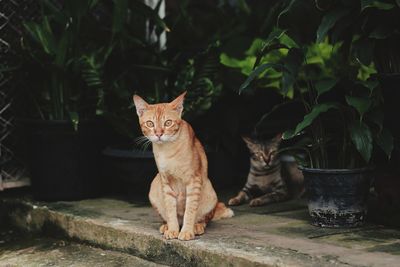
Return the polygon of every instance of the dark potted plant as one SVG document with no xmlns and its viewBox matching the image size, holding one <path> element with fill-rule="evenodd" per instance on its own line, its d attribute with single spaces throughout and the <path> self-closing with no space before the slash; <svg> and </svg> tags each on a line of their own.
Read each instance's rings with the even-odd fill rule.
<svg viewBox="0 0 400 267">
<path fill-rule="evenodd" d="M 107 177 L 103 176 L 101 152 L 113 136 L 107 121 L 118 122 L 115 118 L 127 110 L 115 109 L 125 96 L 127 100 L 131 94 L 119 79 L 129 71 L 116 68 L 119 59 L 133 53 L 127 48 L 127 38 L 121 33 L 127 19 L 137 18 L 137 28 L 131 28 L 130 42 L 140 46 L 134 37 L 138 30 L 144 35 L 145 30 L 144 26 L 147 19 L 166 28 L 156 12 L 140 1 L 85 1 L 75 0 L 63 2 L 44 0 L 40 2 L 42 12 L 39 20 L 24 22 L 25 30 L 22 41 L 23 65 L 26 75 L 32 86 L 27 94 L 32 108 L 25 116 L 33 119 L 23 121 L 28 136 L 29 159 L 34 197 L 43 200 L 71 200 L 94 196 L 104 192 Z M 128 16 L 129 8 L 133 6 L 137 8 L 136 16 Z"/>
<path fill-rule="evenodd" d="M 102 172 L 97 171 L 100 160 L 100 152 L 104 143 L 104 127 L 99 119 L 95 119 L 97 104 L 96 92 L 91 92 L 84 86 L 84 82 L 79 73 L 80 58 L 83 54 L 83 44 L 88 42 L 89 37 L 85 36 L 91 29 L 96 27 L 96 21 L 91 21 L 89 14 L 96 5 L 90 1 L 72 1 L 62 6 L 58 6 L 52 1 L 41 1 L 42 15 L 36 22 L 28 21 L 24 22 L 25 29 L 22 41 L 22 51 L 24 56 L 23 67 L 32 86 L 27 94 L 35 112 L 29 111 L 21 122 L 27 134 L 28 160 L 34 198 L 41 200 L 70 200 L 93 196 L 99 192 L 101 180 L 95 182 Z"/>
<path fill-rule="evenodd" d="M 371 69 L 352 61 L 342 54 L 342 44 L 329 45 L 326 41 L 315 44 L 306 44 L 300 45 L 288 36 L 286 31 L 278 30 L 271 34 L 265 43 L 264 47 L 277 47 L 288 51 L 276 61 L 263 62 L 264 54 L 239 90 L 246 90 L 256 82 L 264 82 L 272 79 L 269 74 L 276 71 L 281 73 L 279 90 L 286 94 L 291 91 L 294 100 L 303 103 L 306 114 L 294 129 L 285 132 L 285 138 L 290 139 L 295 137 L 299 140 L 297 144 L 284 150 L 293 149 L 300 150 L 307 155 L 308 161 L 303 163 L 302 169 L 305 176 L 306 188 L 309 199 L 309 209 L 314 225 L 330 227 L 352 227 L 362 225 L 367 211 L 367 200 L 371 180 L 370 165 L 374 147 L 380 147 L 389 158 L 393 147 L 393 139 L 390 133 L 383 125 L 382 99 L 377 80 L 371 74 Z M 264 120 L 269 117 L 265 115 Z"/>
<path fill-rule="evenodd" d="M 396 100 L 400 95 L 397 86 L 400 80 L 400 55 L 398 49 L 400 42 L 400 23 L 397 18 L 400 13 L 400 6 L 398 2 L 393 0 L 383 1 L 329 1 L 330 5 L 318 5 L 321 1 L 315 1 L 322 12 L 323 17 L 317 32 L 318 38 L 320 41 L 328 35 L 332 42 L 336 42 L 340 41 L 344 43 L 345 53 L 352 55 L 360 62 L 366 66 L 373 64 L 376 68 L 377 76 L 382 88 L 382 93 L 385 103 L 383 110 L 385 114 L 384 120 L 387 127 L 393 134 L 395 138 L 395 149 L 389 166 L 386 166 L 386 171 L 399 173 L 399 167 L 398 165 L 400 154 L 398 150 L 400 134 L 397 125 L 397 115 L 400 111 Z"/>
</svg>

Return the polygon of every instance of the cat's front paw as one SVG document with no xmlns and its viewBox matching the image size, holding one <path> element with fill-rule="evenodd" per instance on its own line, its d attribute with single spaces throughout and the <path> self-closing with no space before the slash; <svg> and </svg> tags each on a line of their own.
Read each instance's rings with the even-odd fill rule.
<svg viewBox="0 0 400 267">
<path fill-rule="evenodd" d="M 178 238 L 179 232 L 180 231 L 170 230 L 166 229 L 164 232 L 164 238 L 167 239 L 174 239 Z"/>
<path fill-rule="evenodd" d="M 196 223 L 194 226 L 194 231 L 195 235 L 200 235 L 204 234 L 205 230 L 205 225 L 206 227 L 205 223 Z"/>
<path fill-rule="evenodd" d="M 182 230 L 179 234 L 178 239 L 184 241 L 186 241 L 191 240 L 195 238 L 195 234 L 194 231 Z"/>
<path fill-rule="evenodd" d="M 231 198 L 228 203 L 229 206 L 236 206 L 241 204 L 241 203 L 240 199 L 235 197 L 236 198 Z"/>
<path fill-rule="evenodd" d="M 162 224 L 159 229 L 160 233 L 163 234 L 164 234 L 167 229 L 168 231 L 168 225 L 166 224 Z"/>
<path fill-rule="evenodd" d="M 253 207 L 260 206 L 264 204 L 264 201 L 258 198 L 254 198 L 256 199 L 251 200 L 249 204 L 252 208 Z"/>
</svg>

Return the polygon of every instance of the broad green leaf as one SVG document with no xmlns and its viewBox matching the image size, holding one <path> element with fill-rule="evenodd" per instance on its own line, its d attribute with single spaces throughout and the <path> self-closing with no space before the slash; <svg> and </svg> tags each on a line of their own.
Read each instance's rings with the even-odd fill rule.
<svg viewBox="0 0 400 267">
<path fill-rule="evenodd" d="M 24 23 L 24 26 L 27 31 L 32 38 L 41 46 L 45 53 L 49 54 L 50 55 L 54 54 L 56 50 L 55 48 L 55 44 L 54 37 L 51 31 L 47 17 L 44 17 L 43 20 L 42 24 L 38 24 L 33 22 L 30 22 Z"/>
<path fill-rule="evenodd" d="M 361 118 L 362 118 L 365 112 L 368 111 L 371 106 L 372 102 L 369 98 L 360 97 L 346 96 L 346 102 L 351 106 L 355 108 L 358 112 Z"/>
<path fill-rule="evenodd" d="M 241 69 L 241 72 L 247 76 L 253 71 L 253 67 L 256 61 L 256 57 L 252 56 L 250 57 L 246 57 L 246 58 L 242 60 L 231 57 L 224 53 L 221 53 L 220 58 L 220 63 L 228 67 L 237 68 Z"/>
<path fill-rule="evenodd" d="M 368 119 L 374 123 L 378 126 L 380 131 L 382 130 L 383 126 L 384 116 L 384 112 L 383 114 L 382 110 L 377 109 L 373 111 L 366 114 L 367 119 Z"/>
<path fill-rule="evenodd" d="M 320 81 L 315 84 L 315 88 L 317 91 L 317 98 L 321 95 L 329 91 L 337 84 L 338 80 L 338 79 L 333 78 L 333 79 L 326 80 L 322 80 Z"/>
<path fill-rule="evenodd" d="M 400 6 L 400 0 L 396 0 L 396 4 L 397 4 L 399 8 Z"/>
<path fill-rule="evenodd" d="M 259 38 L 255 38 L 250 47 L 245 53 L 245 55 L 250 56 L 257 56 L 262 49 L 265 43 L 264 40 L 263 40 Z"/>
<path fill-rule="evenodd" d="M 300 46 L 289 36 L 285 33 L 279 38 L 280 43 L 284 45 L 289 48 L 299 48 Z"/>
<path fill-rule="evenodd" d="M 391 133 L 388 129 L 384 128 L 379 132 L 376 137 L 376 142 L 379 146 L 385 153 L 386 155 L 389 159 L 391 158 L 391 154 L 394 148 L 394 139 Z"/>
<path fill-rule="evenodd" d="M 360 121 L 354 121 L 351 125 L 350 123 L 349 130 L 351 139 L 357 150 L 361 155 L 364 160 L 368 163 L 370 160 L 372 153 L 373 148 L 371 131 L 367 125 Z"/>
<path fill-rule="evenodd" d="M 295 135 L 295 129 L 292 129 L 285 131 L 283 134 L 282 138 L 285 140 L 287 140 L 293 138 Z"/>
<path fill-rule="evenodd" d="M 240 87 L 239 89 L 239 93 L 248 88 L 248 87 L 254 79 L 256 79 L 259 75 L 265 71 L 270 68 L 281 70 L 285 69 L 285 68 L 282 64 L 274 63 L 266 63 L 261 65 L 260 65 L 255 69 L 251 72 L 249 76 L 245 81 Z"/>
<path fill-rule="evenodd" d="M 373 63 L 372 63 L 368 66 L 361 64 L 359 70 L 358 69 L 357 79 L 361 80 L 362 81 L 366 81 L 370 79 L 372 74 L 378 73 Z"/>
<path fill-rule="evenodd" d="M 296 127 L 294 131 L 290 132 L 286 132 L 285 138 L 290 138 L 302 131 L 313 123 L 316 118 L 321 114 L 326 112 L 332 109 L 336 109 L 338 108 L 337 104 L 333 103 L 326 103 L 322 104 L 319 104 L 314 106 L 312 110 L 307 114 L 304 116 L 303 121 L 300 122 Z"/>
<path fill-rule="evenodd" d="M 70 49 L 70 35 L 68 31 L 65 31 L 58 44 L 56 56 L 55 60 L 55 64 L 59 66 L 63 66 L 65 64 L 65 60 L 69 49 Z"/>
<path fill-rule="evenodd" d="M 282 36 L 283 35 L 285 34 L 286 30 L 278 29 L 280 28 L 275 28 L 268 36 L 265 42 L 266 44 L 267 45 L 268 45 L 274 41 L 275 40 L 279 40 Z"/>
<path fill-rule="evenodd" d="M 361 0 L 361 11 L 362 11 L 367 8 L 372 7 L 383 10 L 389 10 L 394 8 L 395 6 L 395 5 L 390 3 L 386 3 L 382 1 L 372 0 Z M 397 1 L 399 0 L 395 0 Z"/>
<path fill-rule="evenodd" d="M 350 9 L 342 8 L 337 8 L 327 13 L 322 19 L 321 23 L 318 28 L 317 33 L 317 37 L 316 42 L 322 42 L 330 29 L 333 28 L 337 21 L 344 17 L 346 15 L 351 11 Z"/>
<path fill-rule="evenodd" d="M 380 83 L 376 80 L 368 80 L 366 81 L 360 81 L 360 83 L 364 86 L 369 89 L 370 93 L 370 95 L 379 84 Z"/>
<path fill-rule="evenodd" d="M 289 71 L 285 71 L 283 72 L 282 81 L 282 86 L 281 91 L 282 89 L 283 94 L 286 94 L 293 85 L 295 81 L 298 74 L 300 68 L 304 60 L 304 55 L 301 49 L 295 48 L 291 48 L 289 51 L 287 56 L 283 59 L 284 67 Z"/>
</svg>

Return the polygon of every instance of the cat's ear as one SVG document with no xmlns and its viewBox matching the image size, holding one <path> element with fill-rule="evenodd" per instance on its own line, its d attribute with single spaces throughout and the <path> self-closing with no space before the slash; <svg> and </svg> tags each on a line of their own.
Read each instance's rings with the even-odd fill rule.
<svg viewBox="0 0 400 267">
<path fill-rule="evenodd" d="M 134 95 L 133 97 L 133 101 L 136 108 L 136 111 L 139 117 L 141 117 L 146 109 L 148 108 L 148 103 L 139 96 L 138 95 Z"/>
<path fill-rule="evenodd" d="M 183 109 L 184 98 L 187 92 L 186 91 L 184 92 L 171 102 L 169 104 L 172 108 L 176 110 L 181 116 Z"/>
<path fill-rule="evenodd" d="M 283 133 L 278 133 L 274 138 L 273 136 L 272 142 L 278 144 L 280 144 L 281 140 L 282 142 Z"/>
<path fill-rule="evenodd" d="M 270 144 L 272 144 L 272 147 L 277 148 L 278 148 L 282 140 L 283 134 L 284 133 L 279 133 L 274 137 L 272 138 Z"/>
<path fill-rule="evenodd" d="M 243 141 L 244 141 L 249 148 L 253 148 L 255 144 L 255 143 L 250 137 L 246 136 L 242 136 Z"/>
</svg>

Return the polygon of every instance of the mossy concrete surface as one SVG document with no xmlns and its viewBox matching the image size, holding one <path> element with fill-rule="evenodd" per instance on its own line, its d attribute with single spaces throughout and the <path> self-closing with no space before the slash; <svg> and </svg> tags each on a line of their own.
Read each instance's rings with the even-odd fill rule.
<svg viewBox="0 0 400 267">
<path fill-rule="evenodd" d="M 0 229 L 0 267 L 11 267 L 42 266 L 52 266 L 97 267 L 119 267 L 123 266 L 130 267 L 135 266 L 152 267 L 165 266 L 150 262 L 128 254 L 109 250 L 105 250 L 86 245 L 79 244 L 68 240 L 31 235 L 24 233 L 20 233 L 10 229 Z"/>
<path fill-rule="evenodd" d="M 60 236 L 104 248 L 126 253 L 156 262 L 173 266 L 347 266 L 400 266 L 400 231 L 373 225 L 352 229 L 324 229 L 311 226 L 304 201 L 298 200 L 256 208 L 251 208 L 246 205 L 235 208 L 236 217 L 214 222 L 208 226 L 204 235 L 192 241 L 164 240 L 158 231 L 161 221 L 146 201 L 121 200 L 110 198 L 95 199 L 72 202 L 41 203 L 14 197 L 0 200 L 0 208 L 14 226 L 26 231 Z"/>
</svg>

